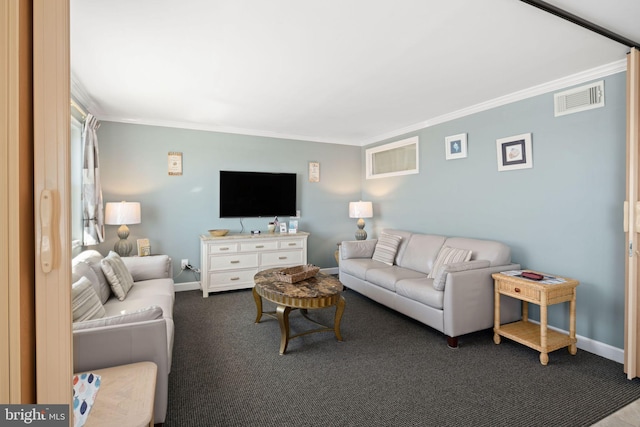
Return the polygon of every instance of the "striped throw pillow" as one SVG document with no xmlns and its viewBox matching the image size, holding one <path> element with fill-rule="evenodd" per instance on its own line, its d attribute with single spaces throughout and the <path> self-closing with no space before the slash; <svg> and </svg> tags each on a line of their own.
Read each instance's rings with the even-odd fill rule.
<svg viewBox="0 0 640 427">
<path fill-rule="evenodd" d="M 444 266 L 448 264 L 461 262 L 465 262 L 470 260 L 472 254 L 472 250 L 461 249 L 444 246 L 439 252 L 433 267 L 427 278 L 434 278 L 440 275 L 442 270 Z"/>
<path fill-rule="evenodd" d="M 129 291 L 133 286 L 133 280 L 132 276 L 128 270 L 120 256 L 116 252 L 110 251 L 107 257 L 101 260 L 101 267 L 113 292 L 120 301 L 123 301 Z"/>
<path fill-rule="evenodd" d="M 80 279 L 72 285 L 72 308 L 73 322 L 77 322 L 101 318 L 105 316 L 105 310 L 90 280 L 85 277 L 80 277 Z"/>
<path fill-rule="evenodd" d="M 402 238 L 401 236 L 394 235 L 385 233 L 381 233 L 381 235 L 377 241 L 372 259 L 378 261 L 382 262 L 388 265 L 393 265 L 397 250 Z"/>
</svg>

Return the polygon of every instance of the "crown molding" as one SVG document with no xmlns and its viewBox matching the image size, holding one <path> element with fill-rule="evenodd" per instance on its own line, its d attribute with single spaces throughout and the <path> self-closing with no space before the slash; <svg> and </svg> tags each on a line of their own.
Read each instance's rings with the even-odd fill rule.
<svg viewBox="0 0 640 427">
<path fill-rule="evenodd" d="M 361 145 L 364 146 L 400 136 L 426 128 L 498 107 L 529 98 L 599 79 L 614 74 L 626 71 L 627 65 L 626 58 L 621 60 L 558 79 L 481 103 L 452 112 L 405 127 L 362 141 Z"/>
<path fill-rule="evenodd" d="M 72 71 L 70 78 L 70 94 L 72 98 L 84 108 L 86 112 L 93 115 L 97 117 L 103 112 L 99 105 L 93 99 L 87 92 L 84 87 L 77 78 Z"/>
<path fill-rule="evenodd" d="M 72 73 L 71 80 L 71 96 L 99 120 L 124 123 L 175 128 L 273 138 L 335 144 L 358 146 L 362 147 L 414 132 L 443 123 L 533 97 L 605 77 L 614 74 L 626 71 L 627 64 L 626 59 L 621 60 L 532 87 L 481 103 L 401 128 L 365 140 L 347 139 L 339 139 L 327 137 L 318 137 L 274 132 L 270 131 L 187 122 L 150 119 L 131 119 L 115 116 L 105 115 L 99 105 L 87 93 Z"/>
<path fill-rule="evenodd" d="M 123 123 L 141 125 L 175 128 L 191 130 L 205 131 L 253 136 L 282 139 L 295 140 L 311 142 L 359 146 L 363 145 L 357 140 L 341 140 L 330 138 L 316 137 L 292 134 L 287 134 L 269 131 L 241 128 L 222 126 L 207 124 L 188 122 L 161 120 L 147 119 L 143 118 L 139 119 L 131 119 L 114 116 L 102 115 L 96 117 L 101 121 L 106 121 Z"/>
</svg>

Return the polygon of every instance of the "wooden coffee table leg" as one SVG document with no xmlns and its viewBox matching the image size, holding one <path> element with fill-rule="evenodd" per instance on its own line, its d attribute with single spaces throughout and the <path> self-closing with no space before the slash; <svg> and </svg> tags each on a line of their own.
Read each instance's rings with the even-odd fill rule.
<svg viewBox="0 0 640 427">
<path fill-rule="evenodd" d="M 279 322 L 281 334 L 280 355 L 283 355 L 285 352 L 288 344 L 289 336 L 289 314 L 291 310 L 291 307 L 281 306 L 283 305 L 278 305 L 276 311 L 277 317 Z"/>
<path fill-rule="evenodd" d="M 345 307 L 346 303 L 344 298 L 341 295 L 336 305 L 336 310 L 334 322 L 334 330 L 337 340 L 342 342 L 342 338 L 340 330 L 341 317 L 342 317 Z"/>
<path fill-rule="evenodd" d="M 257 291 L 256 293 L 255 286 L 252 291 L 256 306 L 257 312 L 255 323 L 259 323 L 261 319 L 263 313 L 262 310 L 262 299 L 260 295 L 258 295 Z"/>
</svg>

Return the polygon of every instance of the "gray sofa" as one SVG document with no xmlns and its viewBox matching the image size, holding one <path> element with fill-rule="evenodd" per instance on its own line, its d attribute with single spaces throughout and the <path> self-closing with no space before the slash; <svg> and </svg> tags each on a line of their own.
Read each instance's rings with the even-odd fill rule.
<svg viewBox="0 0 640 427">
<path fill-rule="evenodd" d="M 168 392 L 168 376 L 170 371 L 174 332 L 174 325 L 172 317 L 175 295 L 171 259 L 165 255 L 121 258 L 133 281 L 133 285 L 121 301 L 113 292 L 109 282 L 109 275 L 103 271 L 104 257 L 96 250 L 87 250 L 74 257 L 72 264 L 74 321 L 73 326 L 73 349 L 74 373 L 143 361 L 151 361 L 157 365 L 157 375 L 154 414 L 154 423 L 164 423 L 166 415 Z M 84 283 L 84 291 L 79 294 L 79 284 Z M 92 319 L 78 321 L 76 317 Z M 83 277 L 92 283 L 89 287 Z M 95 294 L 100 301 L 96 303 Z"/>
<path fill-rule="evenodd" d="M 511 263 L 511 252 L 509 246 L 496 241 L 423 234 L 393 229 L 384 229 L 379 240 L 393 238 L 400 242 L 394 253 L 391 243 L 382 248 L 377 239 L 358 241 L 343 241 L 340 246 L 339 279 L 346 287 L 362 294 L 373 300 L 421 322 L 445 334 L 450 347 L 458 347 L 458 336 L 492 327 L 494 320 L 494 284 L 491 273 L 519 269 L 520 265 Z M 518 320 L 521 316 L 521 303 L 515 299 L 501 296 L 501 324 Z M 439 261 L 440 252 L 445 256 L 451 247 L 466 253 L 467 260 L 449 263 Z M 377 247 L 391 254 L 386 263 L 379 260 Z M 446 261 L 443 255 L 440 259 Z"/>
</svg>

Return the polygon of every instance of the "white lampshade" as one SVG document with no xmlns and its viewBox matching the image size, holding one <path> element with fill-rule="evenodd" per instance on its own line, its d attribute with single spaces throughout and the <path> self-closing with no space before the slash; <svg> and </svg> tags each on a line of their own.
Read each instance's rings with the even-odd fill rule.
<svg viewBox="0 0 640 427">
<path fill-rule="evenodd" d="M 120 225 L 137 224 L 141 223 L 141 211 L 139 202 L 127 202 L 123 201 L 119 202 L 107 203 L 105 210 L 105 224 L 114 225 Z"/>
<path fill-rule="evenodd" d="M 368 201 L 360 201 L 356 202 L 349 202 L 349 218 L 372 218 L 373 216 L 372 202 Z"/>
</svg>

